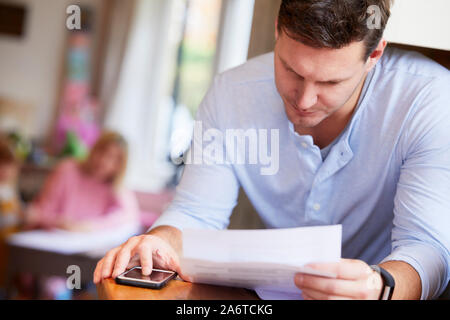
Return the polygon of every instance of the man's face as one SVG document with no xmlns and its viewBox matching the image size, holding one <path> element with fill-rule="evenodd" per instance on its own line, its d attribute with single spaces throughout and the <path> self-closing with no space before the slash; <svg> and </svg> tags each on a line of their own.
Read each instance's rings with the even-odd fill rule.
<svg viewBox="0 0 450 320">
<path fill-rule="evenodd" d="M 359 94 L 358 89 L 362 83 L 368 70 L 368 66 L 362 58 L 365 50 L 363 42 L 355 42 L 341 49 L 315 48 L 309 47 L 289 37 L 283 32 L 277 35 L 277 41 L 275 49 L 275 80 L 278 91 L 283 100 L 288 119 L 298 128 L 314 128 L 324 120 L 349 111 L 344 109 L 353 108 Z M 354 100 L 353 106 L 349 105 Z"/>
</svg>

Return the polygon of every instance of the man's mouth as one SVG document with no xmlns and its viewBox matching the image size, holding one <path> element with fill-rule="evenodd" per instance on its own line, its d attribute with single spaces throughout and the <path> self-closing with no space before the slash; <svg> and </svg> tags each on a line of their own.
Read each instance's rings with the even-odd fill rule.
<svg viewBox="0 0 450 320">
<path fill-rule="evenodd" d="M 302 111 L 295 107 L 293 104 L 289 103 L 290 107 L 293 109 L 296 114 L 302 117 L 309 117 L 314 115 L 318 112 L 316 111 Z"/>
<path fill-rule="evenodd" d="M 298 110 L 296 110 L 297 114 L 303 117 L 308 117 L 312 116 L 316 114 L 316 112 L 305 112 Z"/>
</svg>

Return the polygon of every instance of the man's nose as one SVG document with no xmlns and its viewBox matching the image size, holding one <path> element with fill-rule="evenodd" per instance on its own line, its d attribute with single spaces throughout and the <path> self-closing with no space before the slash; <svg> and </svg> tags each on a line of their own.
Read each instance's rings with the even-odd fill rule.
<svg viewBox="0 0 450 320">
<path fill-rule="evenodd" d="M 296 107 L 302 111 L 306 111 L 317 103 L 317 92 L 316 92 L 313 84 L 307 84 L 305 83 L 302 88 L 298 91 L 298 95 L 296 101 Z"/>
</svg>

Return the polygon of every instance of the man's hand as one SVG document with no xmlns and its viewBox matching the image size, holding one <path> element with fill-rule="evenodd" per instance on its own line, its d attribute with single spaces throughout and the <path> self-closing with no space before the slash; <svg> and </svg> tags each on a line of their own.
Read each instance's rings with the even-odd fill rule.
<svg viewBox="0 0 450 320">
<path fill-rule="evenodd" d="M 176 271 L 183 279 L 179 265 L 179 259 L 178 255 L 169 243 L 157 236 L 146 234 L 147 235 L 136 236 L 131 238 L 126 242 L 120 246 L 109 251 L 98 263 L 94 275 L 94 283 L 99 283 L 102 279 L 111 277 L 115 278 L 126 270 L 139 265 L 142 267 L 142 274 L 149 275 L 154 267 L 166 270 L 171 270 Z"/>
<path fill-rule="evenodd" d="M 338 278 L 328 278 L 300 273 L 296 274 L 294 280 L 297 287 L 302 290 L 303 297 L 307 300 L 346 300 L 350 299 L 363 300 L 377 300 L 381 292 L 383 282 L 381 276 L 373 270 L 364 262 L 360 260 L 342 259 L 336 263 L 320 263 L 308 264 L 306 267 L 319 271 L 335 274 Z"/>
</svg>

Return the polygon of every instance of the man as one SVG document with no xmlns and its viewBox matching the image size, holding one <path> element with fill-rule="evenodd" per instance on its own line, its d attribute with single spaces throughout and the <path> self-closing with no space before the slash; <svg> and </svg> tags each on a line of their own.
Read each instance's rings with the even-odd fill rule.
<svg viewBox="0 0 450 320">
<path fill-rule="evenodd" d="M 438 297 L 449 282 L 450 172 L 450 98 L 448 70 L 418 54 L 387 48 L 382 35 L 389 16 L 390 0 L 283 0 L 277 22 L 275 52 L 249 61 L 242 66 L 218 76 L 199 109 L 197 117 L 205 130 L 216 128 L 222 132 L 231 128 L 248 128 L 279 129 L 280 151 L 279 169 L 274 175 L 261 175 L 259 165 L 215 164 L 187 164 L 172 205 L 146 235 L 132 238 L 120 247 L 111 250 L 98 264 L 93 278 L 96 283 L 107 277 L 115 277 L 127 268 L 140 263 L 145 274 L 150 273 L 152 266 L 180 271 L 178 258 L 181 251 L 181 236 L 183 228 L 226 228 L 241 184 L 268 228 L 280 228 L 319 225 L 343 224 L 342 259 L 337 263 L 311 264 L 312 268 L 337 274 L 337 280 L 298 273 L 294 280 L 304 299 L 379 299 L 393 277 L 395 281 L 392 299 L 429 299 Z M 369 28 L 366 22 L 368 5 L 378 5 L 380 16 L 380 28 Z M 381 270 L 368 265 L 378 264 Z"/>
</svg>

